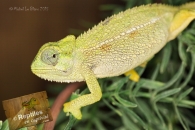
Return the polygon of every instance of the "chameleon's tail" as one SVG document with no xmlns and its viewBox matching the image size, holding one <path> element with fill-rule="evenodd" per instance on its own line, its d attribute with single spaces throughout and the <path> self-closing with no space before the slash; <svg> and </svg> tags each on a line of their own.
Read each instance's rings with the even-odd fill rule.
<svg viewBox="0 0 195 130">
<path fill-rule="evenodd" d="M 195 2 L 190 2 L 185 4 L 184 4 L 180 6 L 180 9 L 190 9 L 195 10 Z"/>
</svg>

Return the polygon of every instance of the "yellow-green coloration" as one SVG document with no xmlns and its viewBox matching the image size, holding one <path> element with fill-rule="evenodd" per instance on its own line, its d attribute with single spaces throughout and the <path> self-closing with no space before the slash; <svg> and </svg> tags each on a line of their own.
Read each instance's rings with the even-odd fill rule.
<svg viewBox="0 0 195 130">
<path fill-rule="evenodd" d="M 180 32 L 184 30 L 195 17 L 195 3 L 191 3 L 178 7 L 159 4 L 154 4 L 143 6 L 133 8 L 112 16 L 85 33 L 76 38 L 72 34 L 57 42 L 49 42 L 42 46 L 34 60 L 31 67 L 33 73 L 40 77 L 51 81 L 64 82 L 86 81 L 91 94 L 83 95 L 69 102 L 64 104 L 64 111 L 73 114 L 78 119 L 82 119 L 80 108 L 87 105 L 92 104 L 100 100 L 102 96 L 101 88 L 98 83 L 97 78 L 117 76 L 127 72 L 147 61 L 160 50 L 164 47 L 167 42 L 175 38 Z M 132 79 L 136 81 L 140 78 L 134 71 L 130 71 Z"/>
<path fill-rule="evenodd" d="M 36 98 L 32 97 L 29 101 L 26 101 L 22 103 L 23 109 L 24 107 L 28 109 L 29 110 L 33 110 L 31 109 L 35 110 L 34 106 L 37 105 L 39 105 L 40 104 L 38 100 Z"/>
</svg>

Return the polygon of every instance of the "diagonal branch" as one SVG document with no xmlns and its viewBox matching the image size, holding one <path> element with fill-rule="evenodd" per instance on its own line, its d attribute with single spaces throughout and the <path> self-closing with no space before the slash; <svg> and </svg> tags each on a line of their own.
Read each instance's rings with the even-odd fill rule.
<svg viewBox="0 0 195 130">
<path fill-rule="evenodd" d="M 69 97 L 72 93 L 73 92 L 78 88 L 82 86 L 83 86 L 84 82 L 76 82 L 78 83 L 73 83 L 67 86 L 58 96 L 53 105 L 51 109 L 51 113 L 53 118 L 53 121 L 45 123 L 44 128 L 43 130 L 53 130 L 57 119 L 59 113 L 64 103 Z"/>
</svg>

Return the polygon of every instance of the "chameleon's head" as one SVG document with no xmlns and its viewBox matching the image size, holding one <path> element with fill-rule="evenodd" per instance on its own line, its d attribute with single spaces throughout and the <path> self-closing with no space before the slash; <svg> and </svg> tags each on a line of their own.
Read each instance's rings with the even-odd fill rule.
<svg viewBox="0 0 195 130">
<path fill-rule="evenodd" d="M 30 100 L 30 103 L 33 105 L 39 105 L 40 103 L 36 98 L 32 97 Z"/>
<path fill-rule="evenodd" d="M 75 37 L 72 35 L 70 35 L 57 42 L 51 42 L 47 43 L 41 47 L 33 62 L 31 66 L 31 69 L 33 73 L 41 78 L 51 81 L 62 82 L 66 82 L 65 79 L 72 71 L 73 65 L 73 50 L 75 47 Z"/>
</svg>

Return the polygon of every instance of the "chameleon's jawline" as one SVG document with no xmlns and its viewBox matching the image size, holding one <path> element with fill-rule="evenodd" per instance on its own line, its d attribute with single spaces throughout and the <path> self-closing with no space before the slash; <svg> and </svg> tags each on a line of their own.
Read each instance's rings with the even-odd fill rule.
<svg viewBox="0 0 195 130">
<path fill-rule="evenodd" d="M 66 72 L 59 70 L 43 69 L 45 70 L 41 69 L 32 69 L 32 72 L 39 77 L 45 80 L 53 82 L 68 83 L 73 82 L 77 82 L 75 81 L 80 82 L 85 80 L 79 79 L 72 79 L 68 78 L 69 76 Z M 56 73 L 51 73 L 51 72 L 55 72 Z"/>
</svg>

